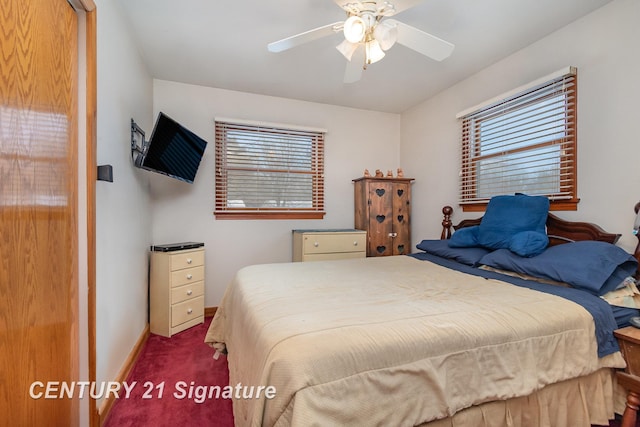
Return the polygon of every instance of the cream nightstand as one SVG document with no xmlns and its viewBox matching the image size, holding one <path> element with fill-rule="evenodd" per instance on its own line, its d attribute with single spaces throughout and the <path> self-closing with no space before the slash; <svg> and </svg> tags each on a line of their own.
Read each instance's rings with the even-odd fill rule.
<svg viewBox="0 0 640 427">
<path fill-rule="evenodd" d="M 192 249 L 163 251 L 151 251 L 150 290 L 150 332 L 167 337 L 204 322 L 204 247 Z"/>
<path fill-rule="evenodd" d="M 306 261 L 331 260 L 366 257 L 366 231 L 351 229 L 331 229 L 321 230 L 318 229 L 314 230 L 293 230 L 293 262 Z"/>
</svg>

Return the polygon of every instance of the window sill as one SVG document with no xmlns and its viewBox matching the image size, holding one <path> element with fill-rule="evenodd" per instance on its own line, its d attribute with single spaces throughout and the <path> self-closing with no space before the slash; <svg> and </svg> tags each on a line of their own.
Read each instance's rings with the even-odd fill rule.
<svg viewBox="0 0 640 427">
<path fill-rule="evenodd" d="M 214 216 L 220 220 L 275 220 L 320 219 L 324 219 L 325 212 L 288 212 L 258 211 L 254 212 L 242 211 L 215 211 Z"/>
<path fill-rule="evenodd" d="M 578 205 L 580 199 L 574 200 L 550 201 L 550 211 L 577 211 Z M 463 212 L 485 212 L 488 201 L 483 203 L 478 203 L 461 205 Z"/>
</svg>

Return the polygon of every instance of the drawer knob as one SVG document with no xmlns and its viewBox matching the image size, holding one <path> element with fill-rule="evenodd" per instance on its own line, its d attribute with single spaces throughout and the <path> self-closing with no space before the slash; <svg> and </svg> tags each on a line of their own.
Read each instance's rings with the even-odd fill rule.
<svg viewBox="0 0 640 427">
<path fill-rule="evenodd" d="M 190 307 L 187 311 L 187 314 L 192 314 L 193 311 Z"/>
<path fill-rule="evenodd" d="M 187 290 L 186 294 L 190 296 L 190 294 L 191 296 L 193 292 L 191 291 L 193 290 Z"/>
<path fill-rule="evenodd" d="M 191 280 L 193 276 L 191 275 L 193 274 L 187 274 L 186 278 L 190 280 L 190 278 Z"/>
<path fill-rule="evenodd" d="M 356 242 L 355 240 L 353 243 L 354 246 L 357 246 L 358 244 L 357 240 Z"/>
<path fill-rule="evenodd" d="M 319 243 L 318 242 L 314 242 L 314 246 L 317 247 L 319 246 Z"/>
<path fill-rule="evenodd" d="M 187 264 L 192 264 L 192 259 L 190 258 L 187 259 Z"/>
</svg>

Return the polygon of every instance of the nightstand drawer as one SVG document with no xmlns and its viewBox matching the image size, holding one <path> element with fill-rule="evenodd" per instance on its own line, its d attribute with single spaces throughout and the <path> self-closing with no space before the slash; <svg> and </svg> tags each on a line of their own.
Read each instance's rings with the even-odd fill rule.
<svg viewBox="0 0 640 427">
<path fill-rule="evenodd" d="M 173 305 L 171 309 L 171 324 L 173 328 L 183 323 L 202 316 L 204 312 L 204 297 L 203 296 L 188 300 L 178 304 Z"/>
<path fill-rule="evenodd" d="M 201 281 L 204 279 L 204 266 L 198 266 L 200 267 L 195 267 L 171 272 L 171 288 L 179 286 L 194 282 Z"/>
<path fill-rule="evenodd" d="M 186 300 L 200 296 L 204 294 L 204 281 L 200 281 L 195 283 L 172 288 L 171 293 L 171 303 L 176 304 Z"/>
<path fill-rule="evenodd" d="M 366 251 L 366 233 L 343 233 L 305 234 L 303 238 L 303 248 L 304 254 L 337 253 Z"/>
<path fill-rule="evenodd" d="M 636 376 L 640 376 L 640 329 L 636 328 L 632 326 L 628 326 L 614 331 L 614 334 L 618 341 L 622 353 L 627 364 L 626 372 Z"/>
<path fill-rule="evenodd" d="M 171 271 L 197 266 L 204 265 L 204 250 L 199 250 L 197 251 L 187 252 L 183 252 L 175 254 L 170 256 L 170 267 Z"/>
</svg>

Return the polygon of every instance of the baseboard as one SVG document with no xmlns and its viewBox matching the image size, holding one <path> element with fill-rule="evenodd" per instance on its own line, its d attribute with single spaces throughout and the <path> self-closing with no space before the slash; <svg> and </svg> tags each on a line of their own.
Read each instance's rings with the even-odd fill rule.
<svg viewBox="0 0 640 427">
<path fill-rule="evenodd" d="M 125 381 L 131 370 L 135 364 L 144 345 L 148 339 L 150 334 L 150 327 L 148 323 L 146 326 L 123 365 L 115 380 L 114 381 L 121 383 Z M 99 422 L 99 426 L 103 425 L 115 401 L 115 400 L 111 395 L 103 401 L 98 410 Z M 204 317 L 214 317 L 218 307 L 205 307 L 204 312 Z"/>
<path fill-rule="evenodd" d="M 125 361 L 119 373 L 114 381 L 122 383 L 126 380 L 131 370 L 135 364 L 144 345 L 148 339 L 150 334 L 150 327 L 148 323 L 135 344 L 131 352 Z M 103 402 L 98 410 L 99 421 L 99 425 L 102 426 L 107 418 L 110 410 L 115 402 L 115 397 L 114 399 L 111 393 Z"/>
</svg>

